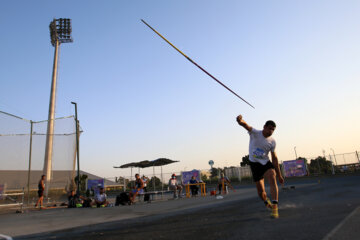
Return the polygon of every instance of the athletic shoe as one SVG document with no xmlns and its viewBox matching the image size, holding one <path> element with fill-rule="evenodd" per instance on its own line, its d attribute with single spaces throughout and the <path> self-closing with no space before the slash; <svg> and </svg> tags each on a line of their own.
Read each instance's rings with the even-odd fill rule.
<svg viewBox="0 0 360 240">
<path fill-rule="evenodd" d="M 269 198 L 267 198 L 265 202 L 264 201 L 266 208 L 268 208 L 270 211 L 273 207 L 273 204 L 271 202 Z"/>
<path fill-rule="evenodd" d="M 271 219 L 272 218 L 276 218 L 274 219 L 279 218 L 278 209 L 278 205 L 277 204 L 273 204 L 272 207 Z"/>
</svg>

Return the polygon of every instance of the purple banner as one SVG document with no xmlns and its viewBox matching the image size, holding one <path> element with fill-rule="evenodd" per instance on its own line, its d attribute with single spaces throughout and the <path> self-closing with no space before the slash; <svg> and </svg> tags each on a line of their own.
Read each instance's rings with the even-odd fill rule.
<svg viewBox="0 0 360 240">
<path fill-rule="evenodd" d="M 89 194 L 94 194 L 94 195 L 99 193 L 99 189 L 100 187 L 104 188 L 104 179 L 88 179 L 87 184 L 87 189 L 90 190 L 91 193 Z"/>
<path fill-rule="evenodd" d="M 195 176 L 195 178 L 199 183 L 200 179 L 200 171 L 198 170 L 191 170 L 193 171 L 182 172 L 182 183 L 184 184 L 188 184 L 190 180 L 193 177 L 191 176 Z"/>
<path fill-rule="evenodd" d="M 303 159 L 297 159 L 299 160 L 284 161 L 283 164 L 283 168 L 285 175 L 285 177 L 299 177 L 304 176 L 307 174 L 305 162 Z"/>
</svg>

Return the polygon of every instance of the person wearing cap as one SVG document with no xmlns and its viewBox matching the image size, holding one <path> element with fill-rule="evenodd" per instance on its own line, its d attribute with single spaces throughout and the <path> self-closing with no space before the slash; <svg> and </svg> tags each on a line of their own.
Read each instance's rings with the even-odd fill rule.
<svg viewBox="0 0 360 240">
<path fill-rule="evenodd" d="M 169 181 L 169 190 L 175 191 L 174 192 L 174 197 L 175 199 L 179 197 L 180 199 L 181 197 L 181 193 L 183 188 L 181 184 L 178 184 L 178 182 L 176 178 L 176 174 L 172 174 L 172 175 Z M 177 192 L 178 190 L 178 194 L 177 196 Z"/>
<path fill-rule="evenodd" d="M 105 207 L 110 203 L 107 200 L 107 196 L 105 192 L 103 187 L 100 187 L 100 189 L 99 193 L 95 195 L 94 201 L 91 205 L 92 207 L 96 206 L 97 207 Z"/>
</svg>

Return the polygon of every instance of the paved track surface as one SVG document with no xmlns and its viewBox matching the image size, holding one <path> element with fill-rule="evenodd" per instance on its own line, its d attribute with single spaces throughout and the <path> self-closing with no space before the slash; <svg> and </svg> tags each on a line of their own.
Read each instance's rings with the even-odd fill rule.
<svg viewBox="0 0 360 240">
<path fill-rule="evenodd" d="M 263 239 L 360 239 L 360 176 L 344 176 L 342 177 L 321 178 L 319 183 L 318 179 L 311 179 L 306 182 L 300 180 L 290 184 L 295 185 L 296 189 L 280 190 L 279 219 L 271 219 L 269 211 L 265 208 L 263 203 L 256 197 L 254 186 L 237 189 L 237 193 L 228 195 L 222 200 L 191 199 L 191 202 L 187 199 L 147 205 L 148 211 L 138 212 L 135 217 L 112 221 L 110 217 L 108 222 L 56 231 L 19 236 L 13 239 L 152 239 Z M 160 211 L 162 205 L 173 208 L 171 211 Z M 184 206 L 190 203 L 194 206 L 191 208 Z M 103 209 L 95 209 L 100 215 Z M 125 209 L 131 207 L 119 207 Z"/>
</svg>

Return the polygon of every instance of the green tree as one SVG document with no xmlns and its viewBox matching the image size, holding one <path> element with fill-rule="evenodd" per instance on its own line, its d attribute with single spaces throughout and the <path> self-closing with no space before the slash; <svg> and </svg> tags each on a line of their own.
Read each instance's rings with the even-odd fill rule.
<svg viewBox="0 0 360 240">
<path fill-rule="evenodd" d="M 208 179 L 207 175 L 205 174 L 201 174 L 201 180 L 204 182 L 206 182 Z"/>
<path fill-rule="evenodd" d="M 245 155 L 247 156 L 242 157 L 242 162 L 239 164 L 242 166 L 250 165 L 249 155 Z"/>
<path fill-rule="evenodd" d="M 313 159 L 311 159 L 310 163 L 308 166 L 309 172 L 312 173 L 323 173 L 327 174 L 332 172 L 331 162 L 326 160 L 326 158 L 319 156 L 317 158 Z"/>
<path fill-rule="evenodd" d="M 218 176 L 220 173 L 221 175 L 222 169 L 220 168 L 211 168 L 211 178 L 219 177 Z"/>
<path fill-rule="evenodd" d="M 81 189 L 79 189 L 81 193 L 84 193 L 86 190 L 86 184 L 88 177 L 86 174 L 82 174 L 81 176 L 80 174 L 80 179 L 79 188 Z M 78 175 L 77 177 L 76 175 L 75 180 L 76 186 L 78 182 Z"/>
<path fill-rule="evenodd" d="M 155 188 L 159 188 L 161 186 L 161 182 L 160 178 L 159 178 L 155 176 L 151 177 L 151 178 L 148 184 L 147 183 L 148 189 L 153 189 L 154 184 L 155 182 Z"/>
</svg>

